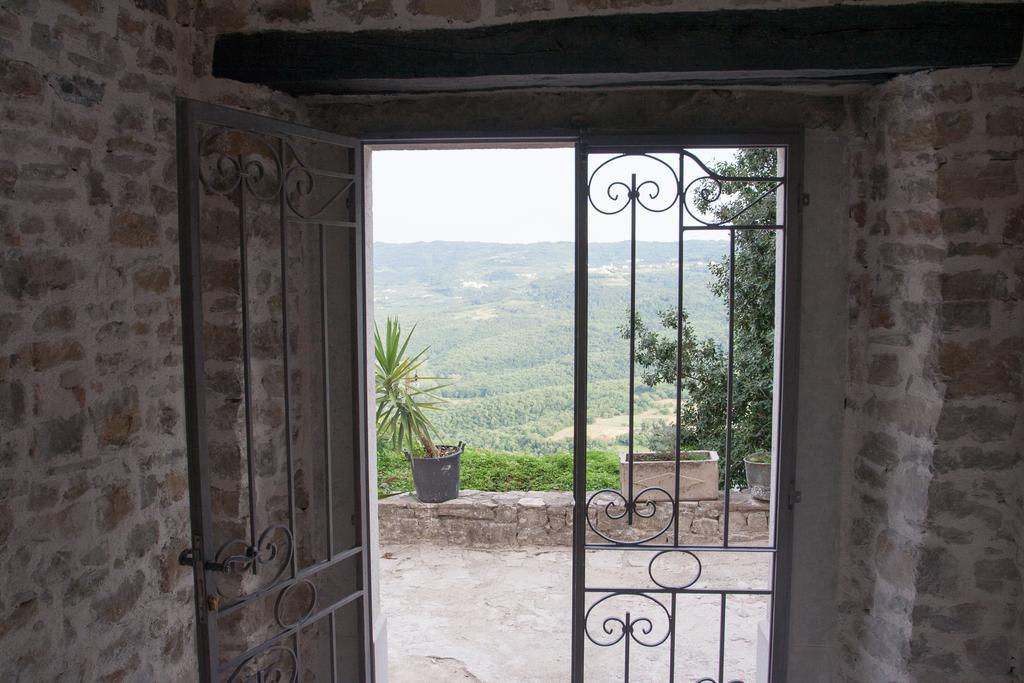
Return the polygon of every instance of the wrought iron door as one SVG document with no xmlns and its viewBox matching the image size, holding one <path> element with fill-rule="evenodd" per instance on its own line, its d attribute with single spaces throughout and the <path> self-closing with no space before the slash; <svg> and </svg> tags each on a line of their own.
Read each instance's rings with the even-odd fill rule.
<svg viewBox="0 0 1024 683">
<path fill-rule="evenodd" d="M 797 202 L 799 138 L 783 136 L 708 136 L 679 139 L 589 139 L 577 145 L 576 324 L 573 597 L 573 682 L 621 681 L 718 683 L 784 681 L 784 640 L 788 595 L 795 403 Z M 736 393 L 747 378 L 737 371 L 735 326 L 737 302 L 737 243 L 749 239 L 774 251 L 776 291 L 764 293 L 774 318 L 774 364 L 769 410 L 771 414 L 770 448 L 776 468 L 767 514 L 755 501 L 747 509 L 734 509 L 748 495 L 731 489 L 732 474 L 743 454 L 736 451 Z M 720 351 L 724 396 L 719 467 L 725 470 L 723 500 L 691 501 L 680 487 L 686 483 L 687 402 L 694 398 L 683 389 L 699 345 L 688 342 L 686 289 L 689 239 L 715 234 L 721 241 L 724 321 Z M 622 390 L 628 397 L 628 421 L 620 487 L 587 491 L 588 347 L 602 305 L 621 317 Z M 636 439 L 640 416 L 637 407 L 642 362 L 653 363 L 650 332 L 658 315 L 673 357 L 660 360 L 676 367 L 662 387 L 664 407 L 671 406 L 674 438 L 668 473 L 652 483 L 639 474 Z M 649 301 L 643 287 L 654 271 L 637 250 L 656 235 L 673 234 L 675 272 L 656 276 L 675 278 L 673 301 Z M 768 164 L 767 172 L 726 173 L 720 159 L 735 158 L 739 148 Z M 615 279 L 626 295 L 616 298 L 594 284 L 596 278 Z M 591 252 L 599 248 L 602 260 L 591 260 Z M 752 530 L 764 518 L 767 531 Z"/>
<path fill-rule="evenodd" d="M 178 152 L 182 303 L 192 542 L 179 559 L 194 569 L 199 679 L 204 683 L 234 683 L 373 680 L 370 646 L 367 539 L 364 235 L 362 224 L 361 149 L 359 142 L 291 124 L 187 100 L 178 101 Z"/>
</svg>

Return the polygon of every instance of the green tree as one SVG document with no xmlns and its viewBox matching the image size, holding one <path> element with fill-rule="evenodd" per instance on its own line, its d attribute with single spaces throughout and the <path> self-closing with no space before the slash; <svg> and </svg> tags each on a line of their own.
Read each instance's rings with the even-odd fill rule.
<svg viewBox="0 0 1024 683">
<path fill-rule="evenodd" d="M 772 412 L 775 278 L 775 230 L 744 230 L 736 232 L 733 319 L 734 352 L 732 470 L 727 476 L 731 485 L 746 484 L 742 456 L 770 449 Z M 679 377 L 686 400 L 681 409 L 681 448 L 686 449 L 713 449 L 724 455 L 728 365 L 727 351 L 710 339 L 697 340 L 685 309 L 679 317 L 674 307 L 661 311 L 658 317 L 663 333 L 649 327 L 638 315 L 635 321 L 636 359 L 642 381 L 651 386 L 676 381 L 677 320 L 682 322 L 682 356 Z M 776 223 L 775 183 L 767 181 L 723 181 L 721 186 L 709 179 L 699 184 L 690 200 L 698 211 L 722 224 L 771 225 Z M 733 160 L 716 164 L 711 169 L 721 177 L 774 177 L 777 169 L 776 150 L 763 148 L 740 148 Z M 711 265 L 711 291 L 727 304 L 729 295 L 729 254 Z M 619 332 L 628 339 L 628 326 L 622 326 Z"/>
</svg>

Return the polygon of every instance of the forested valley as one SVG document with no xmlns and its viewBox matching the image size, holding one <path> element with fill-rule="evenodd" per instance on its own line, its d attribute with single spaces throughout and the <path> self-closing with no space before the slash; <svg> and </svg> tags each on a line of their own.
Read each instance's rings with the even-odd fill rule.
<svg viewBox="0 0 1024 683">
<path fill-rule="evenodd" d="M 410 351 L 429 346 L 428 373 L 445 378 L 442 393 L 449 401 L 447 409 L 435 418 L 440 443 L 464 441 L 474 446 L 517 452 L 548 453 L 568 450 L 571 444 L 572 407 L 574 291 L 572 242 L 505 244 L 477 242 L 426 242 L 406 244 L 374 244 L 374 319 L 398 318 L 406 331 L 415 326 Z M 589 442 L 594 449 L 621 445 L 627 432 L 629 347 L 620 330 L 629 320 L 630 247 L 628 242 L 591 244 L 589 258 Z M 712 293 L 710 263 L 724 260 L 728 243 L 722 240 L 685 240 L 684 245 L 683 303 L 695 336 L 725 343 L 726 315 L 721 300 Z M 637 242 L 637 313 L 654 325 L 660 311 L 676 307 L 679 245 L 666 242 Z M 649 419 L 672 419 L 674 387 L 666 384 L 648 388 L 638 378 L 635 402 L 638 425 Z"/>
</svg>

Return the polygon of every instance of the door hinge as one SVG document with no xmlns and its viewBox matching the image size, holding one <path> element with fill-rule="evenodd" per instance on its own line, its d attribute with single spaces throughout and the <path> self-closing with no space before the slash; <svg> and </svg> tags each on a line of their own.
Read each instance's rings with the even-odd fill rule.
<svg viewBox="0 0 1024 683">
<path fill-rule="evenodd" d="M 791 511 L 797 503 L 801 502 L 802 496 L 801 492 L 797 489 L 794 480 L 789 483 L 787 494 L 787 506 Z"/>
</svg>

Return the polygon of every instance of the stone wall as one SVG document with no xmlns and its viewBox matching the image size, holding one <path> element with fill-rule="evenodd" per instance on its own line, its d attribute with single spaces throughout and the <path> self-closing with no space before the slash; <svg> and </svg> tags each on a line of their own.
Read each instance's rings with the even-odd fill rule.
<svg viewBox="0 0 1024 683">
<path fill-rule="evenodd" d="M 188 544 L 188 503 L 183 412 L 175 161 L 175 95 L 188 95 L 293 119 L 302 117 L 302 104 L 258 88 L 214 82 L 206 75 L 210 37 L 192 27 L 209 25 L 192 4 L 163 0 L 132 2 L 13 0 L 0 6 L 0 349 L 0 631 L 0 681 L 188 681 L 195 677 L 191 573 L 177 564 L 177 553 Z"/>
<path fill-rule="evenodd" d="M 402 494 L 383 499 L 378 503 L 381 543 L 433 542 L 482 548 L 505 548 L 523 546 L 572 546 L 573 495 L 568 492 L 484 492 L 468 490 L 461 492 L 459 498 L 439 504 L 422 503 L 412 494 Z M 721 544 L 724 521 L 722 499 L 717 501 L 681 502 L 679 507 L 680 541 L 689 544 Z M 730 532 L 732 541 L 743 545 L 768 543 L 769 507 L 767 503 L 755 500 L 746 493 L 736 492 L 730 498 Z M 610 520 L 600 514 L 600 500 L 588 510 L 593 525 L 611 538 L 625 541 L 626 522 Z M 636 518 L 631 530 L 648 537 L 669 526 L 671 514 L 664 515 L 660 512 L 647 519 Z M 608 542 L 589 529 L 588 542 L 602 543 Z M 671 542 L 670 533 L 654 542 Z"/>
<path fill-rule="evenodd" d="M 1022 354 L 1024 350 L 1024 211 L 1021 192 L 1024 181 L 1024 70 L 957 70 L 896 79 L 852 101 L 858 139 L 851 157 L 855 202 L 851 209 L 851 312 L 841 587 L 843 595 L 841 680 L 1023 680 L 1021 598 L 1022 397 Z"/>
</svg>

